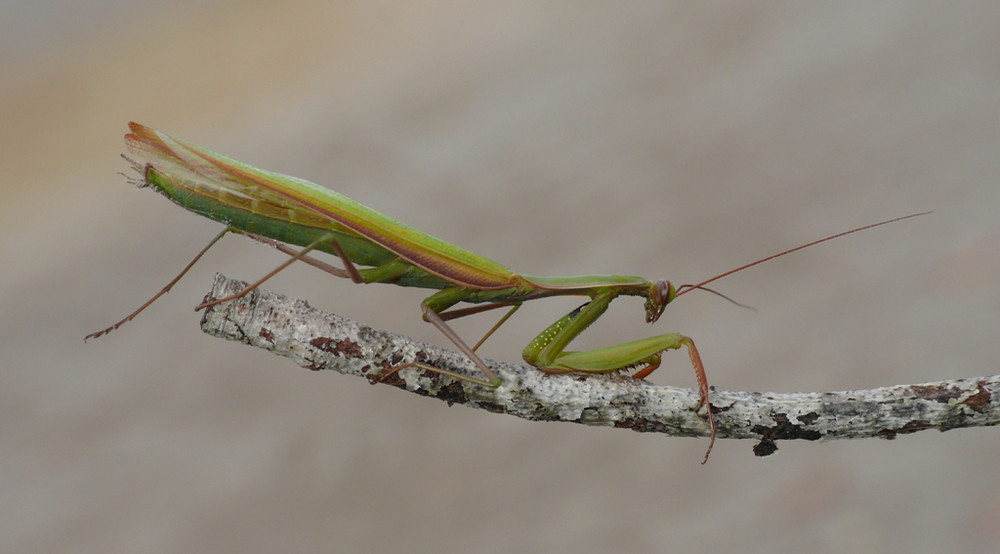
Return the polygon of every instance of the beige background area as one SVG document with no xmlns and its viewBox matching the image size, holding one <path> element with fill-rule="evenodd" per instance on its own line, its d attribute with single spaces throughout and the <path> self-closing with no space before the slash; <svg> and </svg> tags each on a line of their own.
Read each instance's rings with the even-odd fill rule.
<svg viewBox="0 0 1000 554">
<path fill-rule="evenodd" d="M 214 271 L 251 280 L 281 261 L 280 254 L 238 238 L 227 239 L 172 292 L 127 327 L 86 345 L 81 338 L 121 317 L 159 289 L 219 227 L 123 182 L 122 136 L 130 119 L 269 169 L 314 180 L 422 229 L 530 274 L 628 273 L 689 283 L 809 240 L 874 221 L 925 210 L 935 213 L 814 248 L 718 282 L 719 290 L 759 309 L 754 314 L 707 294 L 686 294 L 653 328 L 643 324 L 640 302 L 624 299 L 580 339 L 590 348 L 657 333 L 681 331 L 696 339 L 715 387 L 728 390 L 826 391 L 996 374 L 1000 294 L 1000 11 L 993 3 L 803 2 L 464 3 L 292 2 L 131 3 L 7 3 L 0 18 L 0 186 L 4 195 L 0 239 L 0 551 L 564 551 L 876 551 L 982 551 L 1000 542 L 1000 432 L 994 428 L 919 433 L 890 441 L 783 443 L 771 458 L 754 458 L 749 441 L 720 441 L 707 465 L 698 465 L 707 442 L 561 424 L 541 424 L 455 407 L 330 373 L 312 373 L 266 353 L 203 336 L 192 308 L 208 289 Z M 305 266 L 277 277 L 268 287 L 375 326 L 446 344 L 418 315 L 423 291 L 340 282 Z M 485 347 L 486 356 L 516 361 L 524 344 L 577 301 L 532 302 Z M 652 381 L 694 387 L 686 355 L 670 354 Z M 493 320 L 485 316 L 459 326 L 464 336 L 477 336 Z"/>
</svg>

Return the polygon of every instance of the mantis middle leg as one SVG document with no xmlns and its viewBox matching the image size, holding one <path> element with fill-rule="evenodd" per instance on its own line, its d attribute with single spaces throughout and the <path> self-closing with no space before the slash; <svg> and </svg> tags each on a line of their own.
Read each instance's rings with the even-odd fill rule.
<svg viewBox="0 0 1000 554">
<path fill-rule="evenodd" d="M 376 382 L 381 381 L 403 369 L 410 367 L 416 367 L 485 386 L 496 387 L 501 384 L 500 378 L 493 373 L 475 350 L 520 307 L 521 303 L 501 302 L 457 310 L 447 311 L 451 307 L 468 297 L 474 291 L 464 287 L 450 287 L 433 294 L 422 302 L 423 319 L 431 323 L 477 366 L 486 378 L 481 379 L 439 368 L 420 362 L 412 362 L 396 366 L 379 376 Z M 470 347 L 445 321 L 485 311 L 509 306 L 512 307 L 484 336 L 474 347 Z"/>
</svg>

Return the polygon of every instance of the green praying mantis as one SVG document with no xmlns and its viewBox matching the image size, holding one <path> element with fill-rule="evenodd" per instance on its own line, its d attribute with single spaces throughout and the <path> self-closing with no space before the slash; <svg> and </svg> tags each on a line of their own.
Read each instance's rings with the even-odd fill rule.
<svg viewBox="0 0 1000 554">
<path fill-rule="evenodd" d="M 923 214 L 913 214 L 843 232 L 764 258 L 693 285 L 676 286 L 665 280 L 652 281 L 632 275 L 592 275 L 553 277 L 519 274 L 500 264 L 405 225 L 333 191 L 301 179 L 263 170 L 180 140 L 133 122 L 124 139 L 132 157 L 122 155 L 142 177 L 129 180 L 140 187 L 150 187 L 188 210 L 226 225 L 170 283 L 135 311 L 107 329 L 88 335 L 84 340 L 104 335 L 129 321 L 166 292 L 222 237 L 232 231 L 271 245 L 290 255 L 289 259 L 239 294 L 198 305 L 198 309 L 243 296 L 298 259 L 356 283 L 386 283 L 437 290 L 420 303 L 424 320 L 433 324 L 476 365 L 483 377 L 466 375 L 414 361 L 391 368 L 374 381 L 411 366 L 488 387 L 499 387 L 501 380 L 476 353 L 476 349 L 526 301 L 555 296 L 584 296 L 590 299 L 539 333 L 522 352 L 525 362 L 549 374 L 603 374 L 638 368 L 633 377 L 642 380 L 659 367 L 663 352 L 686 347 L 697 377 L 701 397 L 695 412 L 705 406 L 712 437 L 705 460 L 714 444 L 716 432 L 705 369 L 692 338 L 674 332 L 611 346 L 583 351 L 568 351 L 567 346 L 605 312 L 611 302 L 619 296 L 638 296 L 645 300 L 645 322 L 656 323 L 668 303 L 684 294 L 705 285 L 748 267 L 837 237 Z M 510 308 L 476 345 L 470 347 L 446 322 L 452 319 L 503 307 Z M 314 249 L 338 256 L 345 268 L 335 267 L 308 256 Z M 452 310 L 460 302 L 475 306 Z M 286 244 L 303 247 L 297 251 Z"/>
</svg>

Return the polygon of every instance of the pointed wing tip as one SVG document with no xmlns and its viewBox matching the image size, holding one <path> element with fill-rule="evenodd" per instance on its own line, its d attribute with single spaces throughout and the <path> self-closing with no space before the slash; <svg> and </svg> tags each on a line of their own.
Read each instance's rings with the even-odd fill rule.
<svg viewBox="0 0 1000 554">
<path fill-rule="evenodd" d="M 149 161 L 149 157 L 156 158 L 174 158 L 176 156 L 168 145 L 165 140 L 170 138 L 158 132 L 151 128 L 144 126 L 133 121 L 129 121 L 128 125 L 130 132 L 124 135 L 124 140 L 126 147 L 132 154 Z"/>
<path fill-rule="evenodd" d="M 149 137 L 155 135 L 157 132 L 150 128 L 140 124 L 133 121 L 129 121 L 128 125 L 130 132 L 129 134 L 136 135 L 142 137 Z"/>
<path fill-rule="evenodd" d="M 124 141 L 127 149 L 134 154 L 138 154 L 151 147 L 149 138 L 132 133 L 128 133 L 124 135 Z"/>
</svg>

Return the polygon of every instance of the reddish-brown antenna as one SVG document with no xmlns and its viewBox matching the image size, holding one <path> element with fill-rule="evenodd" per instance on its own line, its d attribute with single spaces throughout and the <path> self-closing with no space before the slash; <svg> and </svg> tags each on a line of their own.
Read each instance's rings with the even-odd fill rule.
<svg viewBox="0 0 1000 554">
<path fill-rule="evenodd" d="M 811 246 L 861 231 L 915 217 L 932 213 L 929 211 L 904 216 L 860 227 L 839 233 L 802 245 L 761 259 L 715 276 L 700 283 L 693 285 L 681 285 L 678 289 L 676 296 L 679 296 L 693 290 L 702 288 L 706 285 L 722 278 L 762 263 Z"/>
</svg>

